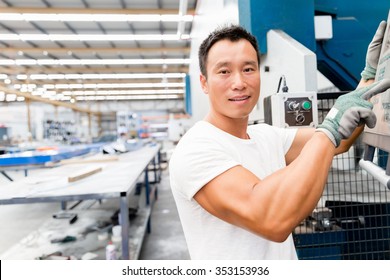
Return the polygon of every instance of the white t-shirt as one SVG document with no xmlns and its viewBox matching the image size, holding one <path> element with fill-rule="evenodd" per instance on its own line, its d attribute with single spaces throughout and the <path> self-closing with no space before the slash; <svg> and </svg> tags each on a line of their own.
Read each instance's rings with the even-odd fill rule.
<svg viewBox="0 0 390 280">
<path fill-rule="evenodd" d="M 294 243 L 291 234 L 284 243 L 272 242 L 248 231 L 228 223 L 212 215 L 201 207 L 192 197 L 206 184 L 214 178 L 234 166 L 241 165 L 261 179 L 286 166 L 285 156 L 291 145 L 296 133 L 296 129 L 283 129 L 262 124 L 248 126 L 248 132 L 250 139 L 240 139 L 219 129 L 206 121 L 200 121 L 193 126 L 182 138 L 175 149 L 169 163 L 171 187 L 178 210 L 190 255 L 192 259 L 297 259 Z"/>
</svg>

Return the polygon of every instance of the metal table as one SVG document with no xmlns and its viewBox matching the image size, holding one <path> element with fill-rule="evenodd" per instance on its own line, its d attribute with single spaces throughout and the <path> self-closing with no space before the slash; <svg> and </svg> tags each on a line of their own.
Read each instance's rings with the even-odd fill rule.
<svg viewBox="0 0 390 280">
<path fill-rule="evenodd" d="M 128 196 L 135 187 L 141 175 L 145 174 L 146 197 L 149 197 L 149 190 L 148 167 L 151 162 L 154 166 L 155 180 L 158 181 L 159 171 L 157 167 L 161 147 L 158 143 L 144 147 L 138 150 L 119 155 L 119 161 L 99 163 L 77 164 L 69 164 L 47 170 L 41 170 L 32 176 L 5 185 L 0 187 L 0 204 L 18 204 L 52 202 L 60 202 L 93 199 L 101 199 L 120 198 L 120 215 L 122 226 L 122 259 L 129 259 L 129 223 Z M 76 182 L 68 183 L 67 179 L 68 175 L 77 172 L 86 167 L 91 168 L 98 166 L 102 167 L 102 171 Z"/>
</svg>

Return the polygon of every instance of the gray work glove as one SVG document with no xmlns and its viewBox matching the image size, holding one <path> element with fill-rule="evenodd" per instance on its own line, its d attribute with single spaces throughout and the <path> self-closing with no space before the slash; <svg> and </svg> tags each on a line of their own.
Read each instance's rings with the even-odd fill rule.
<svg viewBox="0 0 390 280">
<path fill-rule="evenodd" d="M 383 39 L 386 28 L 386 21 L 382 21 L 379 25 L 379 26 L 373 38 L 368 47 L 366 57 L 366 62 L 364 70 L 361 72 L 361 76 L 364 80 L 375 79 L 376 72 L 382 44 Z"/>
<path fill-rule="evenodd" d="M 390 88 L 390 79 L 384 79 L 368 86 L 357 89 L 347 94 L 343 95 L 338 98 L 321 125 L 318 126 L 317 130 L 325 133 L 337 148 L 340 144 L 341 140 L 349 138 L 358 125 L 365 124 L 372 129 L 376 123 L 376 116 L 372 110 L 373 106 L 368 100 L 373 96 L 383 92 Z"/>
</svg>

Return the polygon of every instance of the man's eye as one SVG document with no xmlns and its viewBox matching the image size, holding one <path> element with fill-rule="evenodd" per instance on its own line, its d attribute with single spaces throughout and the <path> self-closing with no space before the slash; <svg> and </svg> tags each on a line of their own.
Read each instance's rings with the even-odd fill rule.
<svg viewBox="0 0 390 280">
<path fill-rule="evenodd" d="M 244 72 L 251 72 L 255 70 L 252 68 L 246 68 L 245 67 Z"/>
<path fill-rule="evenodd" d="M 222 74 L 228 74 L 229 73 L 228 70 L 220 70 L 219 73 Z"/>
</svg>

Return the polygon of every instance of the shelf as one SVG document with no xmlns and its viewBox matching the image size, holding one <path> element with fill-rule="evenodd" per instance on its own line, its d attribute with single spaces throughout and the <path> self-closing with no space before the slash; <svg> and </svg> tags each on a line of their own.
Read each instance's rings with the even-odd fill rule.
<svg viewBox="0 0 390 280">
<path fill-rule="evenodd" d="M 74 224 L 70 225 L 68 219 L 56 219 L 50 218 L 38 229 L 32 232 L 7 251 L 1 255 L 1 259 L 14 260 L 31 260 L 57 251 L 62 252 L 62 256 L 73 256 L 80 260 L 85 253 L 89 252 L 97 255 L 96 259 L 105 259 L 105 249 L 109 239 L 101 241 L 98 240 L 96 231 L 89 233 L 82 237 L 80 233 L 85 231 L 86 227 L 90 226 L 99 221 L 109 221 L 115 210 L 87 209 L 89 210 L 76 211 L 72 210 L 68 212 L 77 213 L 78 219 Z M 141 251 L 144 236 L 147 230 L 147 225 L 151 212 L 151 207 L 145 207 L 137 212 L 136 218 L 130 221 L 129 236 L 130 258 L 132 260 L 138 259 Z M 64 243 L 51 243 L 50 240 L 66 235 L 76 236 L 77 240 L 72 242 Z"/>
</svg>

